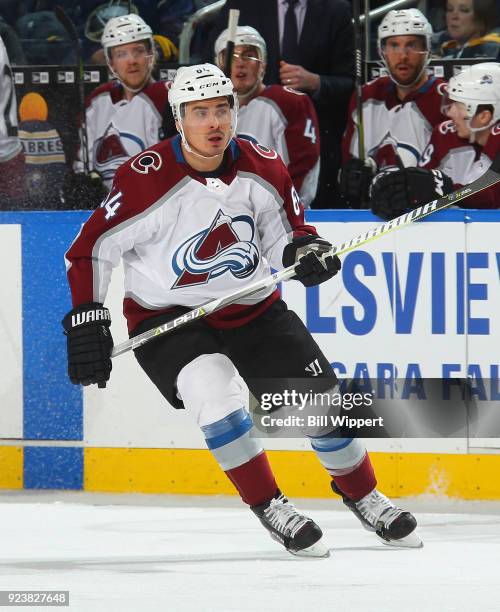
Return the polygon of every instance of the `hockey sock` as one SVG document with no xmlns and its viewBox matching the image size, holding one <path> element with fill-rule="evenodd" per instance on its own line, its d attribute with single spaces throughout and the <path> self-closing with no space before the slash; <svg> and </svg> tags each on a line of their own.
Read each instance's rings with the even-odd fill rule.
<svg viewBox="0 0 500 612">
<path fill-rule="evenodd" d="M 375 488 L 377 483 L 372 464 L 368 453 L 366 453 L 361 463 L 354 467 L 351 472 L 332 476 L 335 484 L 345 496 L 354 501 L 358 501 L 366 495 L 367 495 Z"/>
<path fill-rule="evenodd" d="M 237 467 L 224 471 L 238 491 L 244 503 L 254 506 L 259 505 L 273 498 L 278 488 L 266 454 L 262 452 L 247 462 Z"/>
</svg>

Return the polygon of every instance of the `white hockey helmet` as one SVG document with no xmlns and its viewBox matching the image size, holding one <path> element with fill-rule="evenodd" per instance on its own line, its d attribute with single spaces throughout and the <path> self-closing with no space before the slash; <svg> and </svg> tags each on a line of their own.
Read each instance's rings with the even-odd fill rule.
<svg viewBox="0 0 500 612">
<path fill-rule="evenodd" d="M 153 49 L 153 33 L 151 28 L 139 15 L 133 14 L 129 14 L 112 18 L 105 25 L 101 40 L 101 43 L 107 54 L 109 49 L 116 46 L 124 44 L 146 40 L 150 41 L 151 49 Z"/>
<path fill-rule="evenodd" d="M 181 67 L 177 70 L 175 78 L 169 90 L 169 101 L 176 121 L 182 118 L 182 105 L 188 102 L 211 99 L 226 96 L 230 98 L 230 104 L 233 109 L 237 104 L 237 100 L 231 80 L 225 76 L 221 69 L 214 65 L 207 63 L 204 64 Z"/>
<path fill-rule="evenodd" d="M 430 52 L 431 46 L 431 38 L 433 33 L 432 26 L 422 12 L 414 7 L 410 9 L 396 10 L 392 10 L 387 13 L 378 27 L 378 51 L 381 58 L 383 58 L 382 49 L 382 41 L 392 36 L 402 36 L 409 35 L 425 37 L 427 51 Z"/>
<path fill-rule="evenodd" d="M 254 28 L 250 26 L 238 26 L 236 30 L 235 42 L 235 46 L 252 46 L 256 48 L 260 60 L 264 63 L 267 61 L 267 49 L 265 41 L 259 32 Z M 228 41 L 229 30 L 227 27 L 218 37 L 215 43 L 214 49 L 215 57 L 215 62 L 222 69 L 221 54 L 225 49 Z"/>
<path fill-rule="evenodd" d="M 232 131 L 231 138 L 235 136 L 236 131 L 238 108 L 238 100 L 231 80 L 225 76 L 221 69 L 214 65 L 206 63 L 192 66 L 180 67 L 169 90 L 169 102 L 184 145 L 188 151 L 193 152 L 184 134 L 183 121 L 184 116 L 183 107 L 188 102 L 212 99 L 222 97 L 227 97 L 231 108 L 231 125 Z"/>
<path fill-rule="evenodd" d="M 465 69 L 455 76 L 450 79 L 448 84 L 445 89 L 448 100 L 461 102 L 465 105 L 467 112 L 467 118 L 471 121 L 480 105 L 491 105 L 493 108 L 493 116 L 490 125 L 496 123 L 500 118 L 500 63 L 496 62 L 485 62 L 473 65 Z"/>
</svg>

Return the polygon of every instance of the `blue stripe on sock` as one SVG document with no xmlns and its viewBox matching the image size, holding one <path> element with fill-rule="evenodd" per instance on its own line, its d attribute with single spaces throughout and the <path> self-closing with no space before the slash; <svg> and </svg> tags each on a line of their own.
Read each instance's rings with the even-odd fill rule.
<svg viewBox="0 0 500 612">
<path fill-rule="evenodd" d="M 337 438 L 325 436 L 321 438 L 310 438 L 312 448 L 319 452 L 326 452 L 337 451 L 347 447 L 352 442 L 354 438 Z"/>
<path fill-rule="evenodd" d="M 251 417 L 245 409 L 241 408 L 222 419 L 212 424 L 201 427 L 205 436 L 207 445 L 209 449 L 215 449 L 225 445 L 239 438 L 249 431 L 253 427 L 253 423 Z"/>
</svg>

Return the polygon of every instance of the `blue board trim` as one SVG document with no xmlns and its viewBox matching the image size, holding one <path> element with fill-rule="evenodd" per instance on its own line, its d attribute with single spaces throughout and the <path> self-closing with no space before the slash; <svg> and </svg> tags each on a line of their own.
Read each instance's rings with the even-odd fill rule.
<svg viewBox="0 0 500 612">
<path fill-rule="evenodd" d="M 27 212 L 23 213 L 0 213 L 0 224 L 21 224 L 22 257 L 23 353 L 23 438 L 28 439 L 83 440 L 83 388 L 72 385 L 68 379 L 66 369 L 65 341 L 60 322 L 65 313 L 71 308 L 71 300 L 66 277 L 63 255 L 74 238 L 81 223 L 90 216 L 88 212 L 64 213 Z M 83 489 L 83 448 L 43 448 L 27 447 L 24 451 L 24 488 Z"/>
<path fill-rule="evenodd" d="M 417 223 L 428 222 L 460 222 L 464 223 L 477 222 L 500 222 L 500 210 L 458 209 L 451 209 L 433 213 Z M 306 210 L 305 217 L 307 222 L 313 223 L 328 222 L 372 222 L 383 223 L 382 219 L 372 213 L 368 210 L 359 210 L 340 209 L 336 210 Z"/>
</svg>

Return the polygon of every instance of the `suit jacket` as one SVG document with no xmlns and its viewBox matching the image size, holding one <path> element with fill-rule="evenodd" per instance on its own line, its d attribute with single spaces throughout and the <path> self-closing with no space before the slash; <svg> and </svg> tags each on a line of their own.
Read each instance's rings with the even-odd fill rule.
<svg viewBox="0 0 500 612">
<path fill-rule="evenodd" d="M 354 61 L 353 34 L 350 4 L 345 0 L 309 0 L 299 43 L 300 63 L 305 69 L 320 75 L 321 87 L 312 97 L 317 110 L 320 127 L 322 167 L 320 183 L 325 183 L 326 172 L 329 176 L 328 180 L 332 185 L 335 180 L 329 177 L 335 176 L 340 163 L 340 142 L 345 128 L 349 101 L 353 87 Z M 229 8 L 236 8 L 240 10 L 239 25 L 248 25 L 257 29 L 266 41 L 268 54 L 267 68 L 264 80 L 266 84 L 280 83 L 279 76 L 280 47 L 279 40 L 277 0 L 229 0 L 218 17 L 209 42 L 210 49 L 207 53 L 208 60 L 213 62 L 213 47 L 216 36 L 227 26 Z"/>
</svg>

